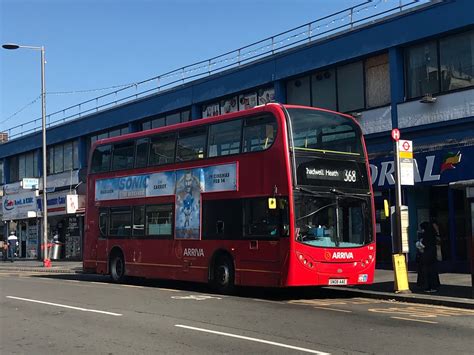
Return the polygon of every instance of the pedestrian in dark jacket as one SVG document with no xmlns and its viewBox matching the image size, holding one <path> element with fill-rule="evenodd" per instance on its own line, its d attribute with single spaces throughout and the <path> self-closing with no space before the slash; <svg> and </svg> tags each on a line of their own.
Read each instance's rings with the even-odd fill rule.
<svg viewBox="0 0 474 355">
<path fill-rule="evenodd" d="M 420 225 L 420 229 L 418 233 L 418 239 L 415 245 L 417 250 L 416 253 L 416 260 L 417 282 L 417 286 L 421 288 L 422 287 L 424 286 L 423 267 L 422 259 L 425 247 L 423 243 L 423 233 L 424 233 L 422 225 Z"/>
<path fill-rule="evenodd" d="M 421 256 L 424 292 L 437 292 L 440 285 L 439 278 L 437 261 L 436 248 L 437 243 L 436 234 L 435 230 L 432 224 L 428 222 L 423 222 L 421 226 L 423 231 L 422 238 L 422 242 L 424 246 L 423 252 Z"/>
</svg>

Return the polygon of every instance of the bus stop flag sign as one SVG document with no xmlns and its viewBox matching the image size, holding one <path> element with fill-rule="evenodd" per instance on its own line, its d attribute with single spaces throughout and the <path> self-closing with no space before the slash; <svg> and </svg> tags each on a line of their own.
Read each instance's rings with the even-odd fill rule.
<svg viewBox="0 0 474 355">
<path fill-rule="evenodd" d="M 412 141 L 408 140 L 398 140 L 399 151 L 400 167 L 400 181 L 401 185 L 414 185 L 414 175 L 413 152 L 413 145 Z"/>
</svg>

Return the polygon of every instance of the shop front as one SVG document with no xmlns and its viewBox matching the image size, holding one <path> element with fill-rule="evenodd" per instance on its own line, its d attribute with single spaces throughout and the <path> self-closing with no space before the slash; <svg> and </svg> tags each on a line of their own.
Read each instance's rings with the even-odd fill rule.
<svg viewBox="0 0 474 355">
<path fill-rule="evenodd" d="M 403 204 L 408 206 L 409 212 L 409 261 L 414 262 L 416 254 L 415 244 L 417 240 L 419 226 L 424 220 L 438 223 L 441 240 L 438 250 L 438 258 L 441 262 L 440 266 L 442 270 L 451 271 L 468 271 L 470 267 L 471 229 L 471 215 L 472 211 L 466 190 L 458 187 L 460 182 L 474 179 L 474 146 L 464 146 L 433 150 L 427 149 L 423 152 L 416 152 L 416 141 L 415 145 L 414 162 L 414 172 L 415 182 L 414 186 L 402 186 Z M 377 255 L 379 266 L 390 265 L 392 251 L 390 218 L 385 218 L 383 211 L 383 201 L 388 200 L 392 206 L 395 204 L 394 175 L 393 157 L 379 157 L 371 160 L 371 171 L 376 205 Z"/>
<path fill-rule="evenodd" d="M 48 237 L 50 241 L 59 244 L 59 251 L 57 255 L 57 259 L 72 260 L 82 260 L 82 254 L 83 233 L 84 217 L 84 208 L 85 200 L 83 195 L 79 195 L 71 194 L 69 190 L 66 191 L 55 192 L 47 194 L 48 216 Z M 38 199 L 39 210 L 42 211 L 42 200 Z"/>
<path fill-rule="evenodd" d="M 39 254 L 39 236 L 41 235 L 40 226 L 38 222 L 37 200 L 36 191 L 27 191 L 20 189 L 14 190 L 10 189 L 10 193 L 3 196 L 2 201 L 2 220 L 7 228 L 4 228 L 6 236 L 14 232 L 18 238 L 17 258 L 36 259 Z"/>
</svg>

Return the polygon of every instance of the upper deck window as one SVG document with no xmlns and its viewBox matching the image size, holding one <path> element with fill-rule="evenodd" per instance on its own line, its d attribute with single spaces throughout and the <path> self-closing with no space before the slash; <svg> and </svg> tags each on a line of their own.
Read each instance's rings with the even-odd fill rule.
<svg viewBox="0 0 474 355">
<path fill-rule="evenodd" d="M 207 133 L 207 127 L 199 127 L 191 130 L 180 132 L 178 142 L 176 156 L 176 161 L 185 161 L 190 160 L 201 159 L 205 157 L 205 153 Z"/>
<path fill-rule="evenodd" d="M 288 109 L 292 125 L 294 148 L 295 150 L 331 153 L 338 153 L 362 156 L 363 152 L 361 137 L 361 132 L 358 126 L 348 118 L 334 113 L 314 110 L 302 109 Z"/>
<path fill-rule="evenodd" d="M 128 142 L 118 143 L 114 144 L 112 164 L 112 170 L 130 169 L 133 168 L 134 162 L 134 142 L 129 140 Z"/>
<path fill-rule="evenodd" d="M 243 147 L 242 152 L 250 152 L 268 149 L 272 144 L 276 137 L 277 129 L 277 124 L 276 119 L 272 116 L 262 116 L 258 117 L 248 118 L 244 121 L 243 136 Z"/>
<path fill-rule="evenodd" d="M 208 157 L 220 156 L 233 154 L 237 154 L 240 152 L 241 138 L 241 134 L 242 120 L 235 120 L 211 125 L 209 131 L 209 138 Z"/>
<path fill-rule="evenodd" d="M 91 172 L 94 173 L 104 172 L 109 171 L 110 167 L 111 153 L 111 145 L 105 145 L 103 146 L 99 146 L 95 149 L 92 157 L 91 168 Z"/>
<path fill-rule="evenodd" d="M 160 165 L 174 163 L 175 147 L 176 142 L 174 133 L 152 137 L 150 144 L 149 165 Z"/>
</svg>

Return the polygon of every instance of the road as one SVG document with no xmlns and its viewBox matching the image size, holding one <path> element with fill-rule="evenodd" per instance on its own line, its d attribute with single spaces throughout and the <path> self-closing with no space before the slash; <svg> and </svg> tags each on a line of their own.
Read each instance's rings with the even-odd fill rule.
<svg viewBox="0 0 474 355">
<path fill-rule="evenodd" d="M 0 276 L 0 319 L 1 331 L 0 354 L 60 354 L 144 354 L 148 353 L 179 354 L 273 354 L 308 353 L 355 354 L 359 353 L 394 354 L 404 353 L 433 354 L 471 354 L 474 347 L 474 311 L 469 310 L 350 297 L 342 293 L 320 288 L 305 288 L 288 290 L 242 289 L 234 296 L 213 295 L 205 286 L 186 283 L 136 280 L 120 285 L 109 283 L 107 278 L 90 275 L 55 275 L 3 272 Z"/>
</svg>

